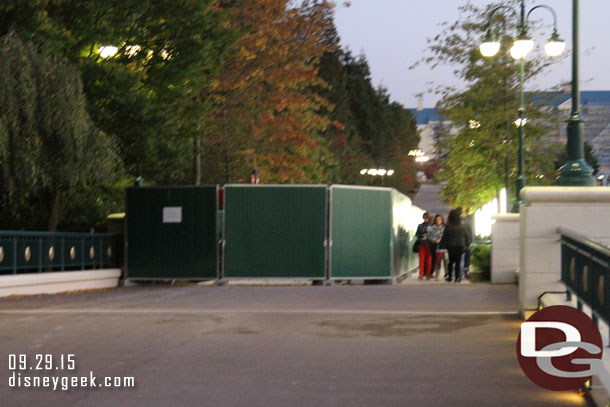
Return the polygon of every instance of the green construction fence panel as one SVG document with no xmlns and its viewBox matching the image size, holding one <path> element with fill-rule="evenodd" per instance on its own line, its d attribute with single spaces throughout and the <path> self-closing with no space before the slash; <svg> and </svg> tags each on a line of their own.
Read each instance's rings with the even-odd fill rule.
<svg viewBox="0 0 610 407">
<path fill-rule="evenodd" d="M 419 259 L 417 253 L 413 253 L 412 248 L 415 241 L 415 236 L 417 227 L 422 221 L 424 210 L 418 207 L 413 205 L 411 199 L 397 191 L 393 189 L 392 196 L 393 230 L 392 234 L 393 242 L 393 272 L 395 276 L 399 276 L 413 270 L 418 267 Z"/>
<path fill-rule="evenodd" d="M 327 185 L 226 185 L 224 207 L 223 278 L 281 278 L 326 279 L 326 251 Z"/>
<path fill-rule="evenodd" d="M 175 279 L 198 280 L 218 279 L 217 194 L 217 186 L 193 186 L 191 187 L 149 187 L 131 188 L 127 189 L 126 214 L 126 278 L 146 280 L 171 280 Z"/>
<path fill-rule="evenodd" d="M 330 279 L 389 279 L 393 277 L 392 266 L 393 223 L 392 218 L 392 189 L 386 188 L 364 187 L 333 185 L 330 189 Z"/>
</svg>

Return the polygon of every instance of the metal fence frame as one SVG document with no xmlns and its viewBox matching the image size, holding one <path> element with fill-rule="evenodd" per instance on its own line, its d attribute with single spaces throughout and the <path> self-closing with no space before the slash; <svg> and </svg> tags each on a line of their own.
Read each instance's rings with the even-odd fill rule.
<svg viewBox="0 0 610 407">
<path fill-rule="evenodd" d="M 0 231 L 0 274 L 16 274 L 20 272 L 50 272 L 57 271 L 114 268 L 118 267 L 118 249 L 120 237 L 111 234 L 91 233 L 15 231 Z M 11 247 L 7 251 L 8 241 Z M 11 264 L 4 264 L 9 260 Z"/>
<path fill-rule="evenodd" d="M 126 204 L 126 214 L 124 227 L 125 243 L 124 249 L 125 257 L 125 266 L 123 271 L 125 280 L 134 281 L 203 281 L 220 280 L 220 268 L 219 264 L 220 260 L 220 251 L 218 247 L 218 223 L 219 205 L 218 201 L 219 185 L 201 185 L 197 186 L 189 185 L 184 185 L 182 186 L 159 186 L 135 187 L 131 189 L 141 188 L 145 189 L 154 190 L 179 189 L 185 189 L 208 188 L 215 187 L 216 194 L 215 203 L 215 225 L 214 229 L 216 245 L 215 251 L 216 261 L 216 273 L 215 277 L 211 278 L 206 277 L 204 278 L 198 276 L 186 277 L 169 276 L 165 277 L 153 277 L 131 276 L 129 274 L 129 258 L 128 260 L 129 252 L 128 248 L 129 240 L 128 232 L 129 220 L 127 210 L 127 191 L 125 192 Z"/>
<path fill-rule="evenodd" d="M 332 184 L 329 189 L 329 195 L 328 204 L 329 208 L 328 212 L 327 233 L 327 259 L 328 257 L 327 277 L 328 281 L 345 280 L 393 280 L 395 277 L 394 269 L 393 242 L 393 215 L 392 194 L 393 188 L 345 185 L 337 184 Z M 375 276 L 371 277 L 357 276 L 342 276 L 332 277 L 332 261 L 333 239 L 332 229 L 333 219 L 333 189 L 348 189 L 359 190 L 382 191 L 388 192 L 390 195 L 390 205 L 389 244 L 388 253 L 390 260 L 390 271 L 389 276 Z"/>
<path fill-rule="evenodd" d="M 325 184 L 223 184 L 224 194 L 224 200 L 222 228 L 221 253 L 222 263 L 221 263 L 219 280 L 248 280 L 250 279 L 259 281 L 272 280 L 300 280 L 323 281 L 327 281 L 329 270 L 327 266 L 329 263 L 328 243 L 329 235 L 329 225 L 328 221 L 330 200 L 328 192 L 330 187 Z M 225 249 L 226 237 L 226 211 L 229 201 L 227 198 L 227 188 L 233 188 L 231 187 L 248 188 L 326 188 L 325 207 L 325 227 L 324 250 L 324 277 L 294 277 L 290 276 L 282 277 L 256 277 L 240 276 L 236 277 L 232 276 L 226 277 L 225 273 L 226 259 Z"/>
</svg>

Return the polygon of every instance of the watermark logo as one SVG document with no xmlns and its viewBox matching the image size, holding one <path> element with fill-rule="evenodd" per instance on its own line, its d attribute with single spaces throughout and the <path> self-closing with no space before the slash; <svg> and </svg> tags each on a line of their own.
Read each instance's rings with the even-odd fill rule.
<svg viewBox="0 0 610 407">
<path fill-rule="evenodd" d="M 608 376 L 601 362 L 603 347 L 602 339 L 598 328 L 591 318 L 581 311 L 572 307 L 564 306 L 551 306 L 534 313 L 527 321 L 522 324 L 516 347 L 519 364 L 528 378 L 538 385 L 546 389 L 554 391 L 561 391 L 574 389 L 583 385 L 594 375 Z"/>
</svg>

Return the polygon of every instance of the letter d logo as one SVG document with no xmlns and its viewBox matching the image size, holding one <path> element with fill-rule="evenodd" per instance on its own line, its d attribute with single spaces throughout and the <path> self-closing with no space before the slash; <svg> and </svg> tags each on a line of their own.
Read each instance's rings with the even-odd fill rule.
<svg viewBox="0 0 610 407">
<path fill-rule="evenodd" d="M 526 322 L 521 325 L 521 330 L 520 334 L 521 340 L 521 355 L 525 357 L 558 357 L 568 355 L 576 351 L 577 347 L 573 346 L 567 346 L 555 351 L 536 351 L 536 329 L 556 329 L 562 331 L 565 335 L 566 338 L 564 342 L 581 342 L 581 337 L 580 332 L 573 326 L 567 323 L 562 322 L 542 321 L 536 321 L 534 322 Z"/>
</svg>

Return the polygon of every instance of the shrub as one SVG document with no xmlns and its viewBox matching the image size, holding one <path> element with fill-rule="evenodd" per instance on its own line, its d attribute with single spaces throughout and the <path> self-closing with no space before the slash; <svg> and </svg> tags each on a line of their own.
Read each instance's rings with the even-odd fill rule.
<svg viewBox="0 0 610 407">
<path fill-rule="evenodd" d="M 490 275 L 491 265 L 491 245 L 483 243 L 473 245 L 471 249 L 471 264 L 475 266 L 483 275 L 485 279 L 489 279 Z"/>
</svg>

